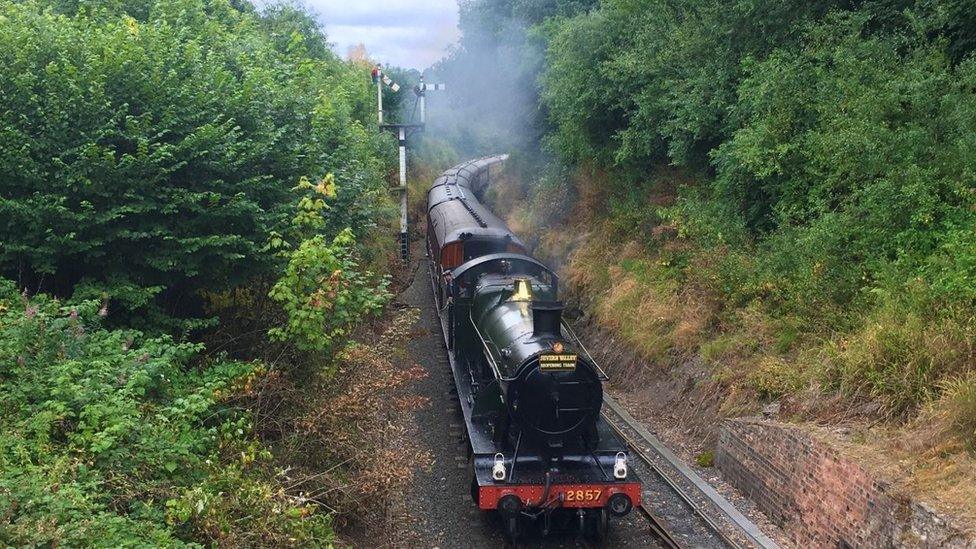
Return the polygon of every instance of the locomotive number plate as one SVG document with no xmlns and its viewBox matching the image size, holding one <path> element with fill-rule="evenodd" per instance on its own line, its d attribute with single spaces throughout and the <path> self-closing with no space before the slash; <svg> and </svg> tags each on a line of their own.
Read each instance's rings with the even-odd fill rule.
<svg viewBox="0 0 976 549">
<path fill-rule="evenodd" d="M 566 502 L 597 502 L 601 500 L 602 490 L 598 489 L 588 489 L 584 490 L 580 489 L 581 490 L 569 490 L 564 493 Z"/>
<path fill-rule="evenodd" d="M 540 356 L 540 369 L 543 371 L 572 371 L 576 369 L 578 358 L 576 354 L 545 354 Z"/>
</svg>

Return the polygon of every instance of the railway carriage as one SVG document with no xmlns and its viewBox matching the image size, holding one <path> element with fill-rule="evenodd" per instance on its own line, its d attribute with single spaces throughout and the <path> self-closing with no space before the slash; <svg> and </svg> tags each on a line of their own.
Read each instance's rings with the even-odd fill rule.
<svg viewBox="0 0 976 549">
<path fill-rule="evenodd" d="M 600 539 L 607 533 L 610 516 L 626 516 L 640 501 L 640 484 L 630 469 L 628 449 L 600 416 L 605 375 L 563 319 L 556 273 L 527 253 L 524 243 L 480 201 L 490 182 L 492 169 L 507 157 L 494 156 L 461 164 L 443 173 L 427 191 L 427 240 L 430 274 L 443 333 L 470 443 L 471 496 L 481 510 L 499 512 L 508 536 L 517 539 L 530 521 L 540 520 L 547 532 L 554 521 L 575 521 L 588 537 Z"/>
</svg>

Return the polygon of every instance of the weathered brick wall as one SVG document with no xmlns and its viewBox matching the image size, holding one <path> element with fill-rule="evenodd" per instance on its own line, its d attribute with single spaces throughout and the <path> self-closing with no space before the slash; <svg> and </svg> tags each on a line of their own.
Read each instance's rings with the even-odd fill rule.
<svg viewBox="0 0 976 549">
<path fill-rule="evenodd" d="M 908 546 L 931 547 L 976 547 L 976 543 L 967 539 L 928 508 L 892 495 L 887 485 L 827 444 L 817 440 L 798 428 L 776 422 L 754 419 L 726 420 L 721 428 L 715 458 L 716 464 L 727 480 L 752 499 L 767 516 L 782 527 L 799 547 L 880 547 Z"/>
</svg>

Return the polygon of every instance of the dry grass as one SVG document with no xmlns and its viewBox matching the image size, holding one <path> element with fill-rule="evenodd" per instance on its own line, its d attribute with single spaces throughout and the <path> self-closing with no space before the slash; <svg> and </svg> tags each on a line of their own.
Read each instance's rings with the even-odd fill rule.
<svg viewBox="0 0 976 549">
<path fill-rule="evenodd" d="M 942 408 L 945 433 L 949 433 L 963 440 L 969 450 L 976 450 L 976 371 L 969 371 L 964 375 L 946 381 L 942 383 L 943 394 L 939 401 L 937 408 Z"/>
<path fill-rule="evenodd" d="M 948 443 L 953 446 L 961 446 L 970 452 L 976 452 L 976 369 L 943 381 L 940 385 L 942 395 L 928 404 L 913 424 L 913 431 L 921 445 L 929 448 Z"/>
<path fill-rule="evenodd" d="M 403 348 L 419 313 L 414 309 L 399 309 L 380 327 L 380 337 L 373 336 L 368 328 L 337 357 L 334 369 L 313 368 L 309 371 L 267 376 L 271 381 L 261 388 L 252 410 L 260 436 L 270 445 L 290 495 L 315 503 L 334 513 L 337 534 L 346 541 L 359 545 L 370 545 L 369 541 L 384 537 L 394 546 L 406 543 L 394 537 L 404 535 L 402 499 L 398 497 L 410 483 L 416 466 L 428 463 L 430 458 L 410 437 L 401 418 L 428 404 L 427 397 L 412 394 L 408 386 L 425 373 L 421 367 L 402 363 Z"/>
<path fill-rule="evenodd" d="M 628 379 L 646 382 L 648 376 L 707 367 L 710 386 L 719 391 L 718 416 L 754 413 L 772 400 L 779 403 L 780 416 L 835 426 L 870 422 L 850 449 L 908 491 L 976 524 L 976 406 L 976 323 L 970 311 L 953 311 L 927 301 L 925 288 L 896 291 L 861 311 L 841 311 L 849 323 L 840 330 L 832 321 L 802 316 L 804 306 L 784 314 L 769 303 L 782 293 L 773 288 L 745 289 L 753 294 L 745 304 L 729 298 L 727 268 L 748 272 L 753 258 L 720 248 L 705 250 L 684 239 L 666 222 L 644 228 L 643 212 L 623 212 L 624 219 L 611 219 L 606 199 L 606 174 L 584 168 L 573 180 L 578 199 L 570 224 L 550 228 L 541 219 L 537 203 L 508 199 L 506 209 L 511 226 L 522 234 L 540 235 L 533 245 L 543 259 L 571 258 L 562 268 L 563 286 L 600 326 L 640 355 L 653 372 L 628 371 Z M 673 203 L 673 185 L 653 186 L 646 203 L 665 207 Z M 681 175 L 664 173 L 654 176 L 675 183 Z M 519 187 L 513 184 L 508 190 L 517 195 Z M 822 317 L 836 320 L 836 311 Z"/>
<path fill-rule="evenodd" d="M 646 359 L 656 362 L 667 359 L 667 353 L 674 345 L 672 334 L 676 309 L 673 295 L 652 293 L 649 288 L 645 288 L 632 276 L 626 274 L 617 268 L 611 267 L 609 275 L 612 281 L 609 289 L 597 304 L 596 313 L 602 324 L 611 328 L 622 335 L 624 339 L 634 345 Z"/>
<path fill-rule="evenodd" d="M 590 220 L 605 216 L 607 212 L 606 197 L 606 182 L 611 176 L 606 172 L 593 165 L 583 165 L 575 175 L 572 182 L 574 186 L 578 191 L 578 198 L 574 212 L 574 218 L 581 220 L 585 219 Z"/>
<path fill-rule="evenodd" d="M 649 252 L 643 244 L 635 241 L 615 242 L 608 229 L 591 231 L 566 267 L 567 281 L 575 295 L 590 296 L 592 308 L 601 324 L 615 330 L 647 359 L 656 362 L 690 356 L 698 351 L 701 344 L 706 341 L 717 321 L 718 301 L 714 292 L 706 285 L 696 281 L 683 284 L 660 273 L 666 259 Z"/>
<path fill-rule="evenodd" d="M 914 412 L 918 406 L 938 396 L 943 390 L 943 381 L 976 369 L 976 353 L 973 348 L 976 337 L 976 325 L 971 318 L 951 312 L 925 312 L 921 307 L 907 307 L 894 304 L 884 306 L 866 318 L 860 328 L 850 335 L 831 339 L 824 346 L 822 356 L 824 363 L 824 379 L 839 386 L 845 393 L 879 402 L 887 414 L 897 417 L 905 417 Z"/>
<path fill-rule="evenodd" d="M 927 503 L 971 534 L 976 533 L 976 477 L 976 458 L 967 443 L 957 435 L 942 430 L 944 417 L 932 417 L 927 410 L 916 420 L 906 425 L 893 425 L 889 423 L 853 424 L 841 430 L 835 429 L 826 435 L 829 440 L 843 448 L 844 452 L 870 471 L 878 478 L 890 483 L 892 492 L 903 494 L 908 498 Z"/>
</svg>

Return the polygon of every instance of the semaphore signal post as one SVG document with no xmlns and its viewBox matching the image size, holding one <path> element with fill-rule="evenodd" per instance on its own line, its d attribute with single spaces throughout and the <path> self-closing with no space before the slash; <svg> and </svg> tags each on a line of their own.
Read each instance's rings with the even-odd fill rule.
<svg viewBox="0 0 976 549">
<path fill-rule="evenodd" d="M 399 160 L 399 184 L 396 189 L 400 194 L 400 234 L 399 238 L 401 258 L 404 263 L 409 262 L 409 231 L 408 214 L 407 173 L 406 154 L 408 137 L 419 131 L 423 131 L 423 124 L 381 124 L 379 128 L 394 131 L 398 137 Z"/>
<path fill-rule="evenodd" d="M 409 137 L 424 130 L 426 122 L 426 92 L 431 91 L 441 91 L 446 89 L 445 84 L 426 84 L 421 76 L 419 84 L 415 86 L 413 90 L 417 97 L 420 109 L 420 122 L 402 123 L 384 123 L 384 115 L 382 97 L 384 85 L 396 94 L 400 89 L 399 85 L 382 72 L 381 66 L 377 65 L 372 71 L 373 82 L 377 87 L 378 122 L 381 129 L 392 131 L 397 136 L 399 155 L 399 185 L 395 188 L 400 194 L 400 232 L 399 239 L 401 260 L 406 264 L 409 260 L 409 234 L 407 180 L 407 146 Z"/>
</svg>

